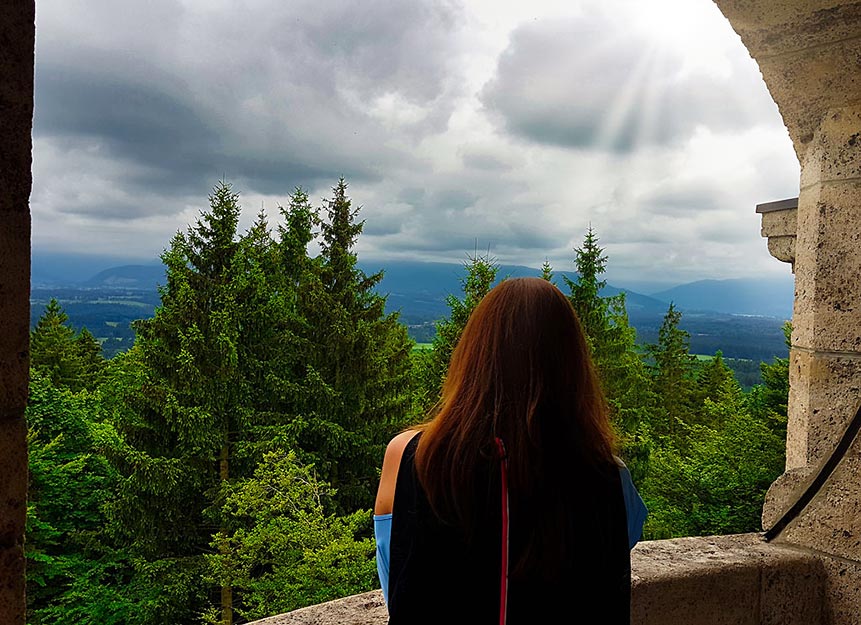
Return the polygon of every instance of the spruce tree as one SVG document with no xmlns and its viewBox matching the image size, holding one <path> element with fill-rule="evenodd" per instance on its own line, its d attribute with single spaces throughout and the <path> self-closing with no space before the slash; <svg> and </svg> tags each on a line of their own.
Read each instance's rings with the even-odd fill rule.
<svg viewBox="0 0 861 625">
<path fill-rule="evenodd" d="M 68 389 L 74 392 L 84 389 L 93 389 L 98 383 L 104 367 L 104 361 L 99 343 L 85 327 L 77 335 L 68 321 L 68 316 L 56 299 L 51 298 L 30 336 L 30 366 L 41 375 L 49 379 L 55 387 Z"/>
<path fill-rule="evenodd" d="M 326 219 L 321 224 L 321 255 L 302 266 L 288 265 L 287 271 L 299 271 L 297 313 L 305 368 L 301 382 L 301 404 L 292 406 L 293 419 L 289 427 L 304 462 L 314 463 L 324 479 L 337 490 L 336 502 L 341 513 L 372 506 L 377 480 L 377 470 L 385 445 L 393 434 L 406 423 L 410 402 L 410 351 L 413 344 L 395 313 L 385 313 L 386 298 L 376 291 L 384 273 L 366 274 L 358 268 L 355 245 L 364 225 L 347 194 L 347 185 L 343 178 L 333 187 L 333 197 L 325 202 Z M 312 213 L 298 197 L 294 196 L 286 233 L 292 237 L 282 241 L 282 258 L 301 265 L 301 253 L 314 222 Z"/>
<path fill-rule="evenodd" d="M 601 278 L 608 259 L 599 245 L 595 231 L 590 226 L 585 235 L 583 245 L 575 250 L 575 266 L 578 276 L 576 282 L 563 275 L 570 292 L 569 298 L 581 322 L 609 404 L 613 421 L 622 443 L 622 454 L 636 481 L 640 481 L 646 470 L 650 446 L 649 423 L 655 403 L 655 397 L 643 362 L 636 345 L 636 330 L 629 325 L 624 292 L 611 296 L 600 295 L 607 282 Z"/>
<path fill-rule="evenodd" d="M 541 278 L 555 285 L 554 278 L 553 270 L 551 265 L 546 258 L 543 264 L 542 263 L 541 270 L 542 273 Z"/>
<path fill-rule="evenodd" d="M 238 196 L 226 182 L 216 185 L 209 199 L 210 207 L 186 233 L 177 233 L 161 258 L 166 267 L 166 285 L 160 288 L 161 302 L 153 318 L 135 322 L 136 344 L 124 360 L 125 369 L 116 383 L 127 408 L 117 413 L 117 425 L 125 444 L 116 453 L 123 480 L 120 499 L 110 510 L 115 532 L 132 543 L 137 565 L 134 585 L 141 605 L 135 623 L 187 622 L 211 600 L 220 606 L 224 625 L 232 622 L 232 589 L 206 589 L 201 581 L 211 537 L 220 524 L 217 499 L 220 483 L 231 479 L 231 460 L 235 445 L 243 439 L 253 417 L 241 346 L 248 342 L 245 303 L 257 301 L 254 291 L 259 285 L 243 257 L 236 230 L 240 213 Z"/>
<path fill-rule="evenodd" d="M 650 366 L 655 390 L 658 397 L 659 405 L 652 420 L 652 430 L 657 441 L 684 441 L 687 437 L 687 426 L 693 422 L 694 382 L 694 357 L 689 354 L 690 334 L 679 327 L 682 314 L 671 302 L 661 324 L 657 343 L 647 345 L 647 352 L 652 361 Z"/>
<path fill-rule="evenodd" d="M 444 379 L 447 373 L 450 360 L 471 313 L 493 286 L 496 281 L 499 267 L 495 259 L 488 254 L 475 254 L 467 256 L 467 261 L 463 264 L 466 274 L 461 280 L 462 299 L 450 293 L 445 299 L 450 311 L 448 317 L 437 322 L 432 351 L 428 357 L 420 377 L 421 411 L 424 412 L 438 401 Z"/>
</svg>

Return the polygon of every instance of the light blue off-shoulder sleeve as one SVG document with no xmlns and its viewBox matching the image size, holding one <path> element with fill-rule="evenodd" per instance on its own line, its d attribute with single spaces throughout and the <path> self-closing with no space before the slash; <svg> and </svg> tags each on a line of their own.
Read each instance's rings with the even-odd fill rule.
<svg viewBox="0 0 861 625">
<path fill-rule="evenodd" d="M 374 515 L 374 529 L 376 545 L 376 560 L 378 575 L 386 604 L 388 606 L 388 585 L 390 561 L 390 547 L 392 520 L 392 513 L 381 515 Z"/>
<path fill-rule="evenodd" d="M 630 472 L 626 466 L 620 462 L 620 474 L 625 505 L 627 516 L 627 521 L 629 544 L 629 548 L 633 549 L 642 536 L 643 525 L 648 514 L 646 506 L 633 483 Z"/>
</svg>

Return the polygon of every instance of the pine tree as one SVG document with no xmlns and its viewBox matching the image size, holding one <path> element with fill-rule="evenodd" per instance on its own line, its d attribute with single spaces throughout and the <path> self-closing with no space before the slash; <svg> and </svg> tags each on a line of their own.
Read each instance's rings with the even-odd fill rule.
<svg viewBox="0 0 861 625">
<path fill-rule="evenodd" d="M 68 389 L 74 392 L 95 387 L 104 368 L 104 361 L 99 343 L 85 327 L 77 334 L 68 322 L 68 316 L 56 299 L 52 298 L 31 333 L 30 344 L 30 362 L 33 369 L 50 380 L 55 387 Z"/>
<path fill-rule="evenodd" d="M 161 258 L 166 266 L 167 284 L 160 289 L 161 303 L 153 318 L 134 323 L 138 339 L 125 360 L 123 375 L 115 382 L 127 408 L 117 414 L 117 424 L 126 445 L 116 452 L 123 479 L 122 496 L 110 510 L 114 531 L 133 544 L 137 565 L 135 584 L 141 605 L 135 623 L 184 622 L 206 605 L 209 593 L 200 581 L 206 567 L 203 556 L 219 523 L 217 495 L 220 483 L 231 479 L 231 460 L 235 445 L 244 438 L 253 417 L 242 346 L 247 344 L 247 302 L 256 302 L 257 273 L 250 271 L 236 234 L 240 212 L 237 195 L 227 183 L 220 182 L 209 197 L 210 207 L 186 233 L 177 233 Z M 232 622 L 232 589 L 221 587 L 219 602 L 224 625 Z"/>
<path fill-rule="evenodd" d="M 551 264 L 549 262 L 546 258 L 543 264 L 542 263 L 541 270 L 542 273 L 541 278 L 555 285 L 553 278 L 554 276 Z"/>
<path fill-rule="evenodd" d="M 464 267 L 466 274 L 461 280 L 462 300 L 450 293 L 445 299 L 450 311 L 449 316 L 437 322 L 432 351 L 428 357 L 421 375 L 420 390 L 421 396 L 419 409 L 423 413 L 438 401 L 445 376 L 447 372 L 450 360 L 471 313 L 493 286 L 498 275 L 498 264 L 489 254 L 468 255 Z"/>
<path fill-rule="evenodd" d="M 357 267 L 355 245 L 365 222 L 356 220 L 359 211 L 347 196 L 347 183 L 341 178 L 333 189 L 332 199 L 325 202 L 327 219 L 321 225 L 321 256 L 299 268 L 297 314 L 305 367 L 301 380 L 302 403 L 292 405 L 293 419 L 290 425 L 296 447 L 303 453 L 301 461 L 313 463 L 321 473 L 321 477 L 337 490 L 336 502 L 341 512 L 371 507 L 376 486 L 378 465 L 386 443 L 393 434 L 406 423 L 410 401 L 410 351 L 413 344 L 395 313 L 385 313 L 386 299 L 375 290 L 383 276 L 382 272 L 367 275 Z M 282 258 L 291 259 L 301 265 L 301 253 L 315 218 L 300 196 L 294 196 L 286 233 L 292 236 L 285 241 L 282 233 Z"/>
<path fill-rule="evenodd" d="M 598 242 L 596 234 L 590 225 L 581 247 L 575 249 L 575 266 L 578 276 L 576 282 L 563 275 L 564 280 L 570 291 L 569 298 L 581 322 L 609 404 L 614 424 L 621 438 L 623 456 L 635 480 L 639 481 L 646 472 L 650 446 L 649 424 L 656 400 L 643 362 L 636 345 L 636 330 L 629 325 L 624 292 L 611 296 L 602 296 L 601 292 L 606 286 L 606 281 L 601 278 L 608 260 Z"/>
<path fill-rule="evenodd" d="M 701 406 L 707 398 L 714 402 L 720 402 L 730 390 L 739 387 L 732 370 L 726 364 L 720 350 L 715 353 L 714 357 L 706 361 L 696 374 L 695 391 L 693 399 L 696 406 Z"/>
<path fill-rule="evenodd" d="M 686 439 L 686 426 L 692 422 L 692 407 L 694 391 L 694 359 L 689 352 L 689 333 L 679 328 L 682 313 L 671 302 L 659 330 L 658 343 L 647 345 L 647 352 L 652 360 L 651 369 L 654 386 L 659 402 L 659 408 L 653 418 L 652 430 L 657 442 L 665 438 L 670 441 L 682 441 Z"/>
</svg>

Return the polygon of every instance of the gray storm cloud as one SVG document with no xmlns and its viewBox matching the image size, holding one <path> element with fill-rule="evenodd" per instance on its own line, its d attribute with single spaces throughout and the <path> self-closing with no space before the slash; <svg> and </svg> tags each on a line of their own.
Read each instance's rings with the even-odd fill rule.
<svg viewBox="0 0 861 625">
<path fill-rule="evenodd" d="M 632 28 L 624 19 L 612 18 L 604 13 L 595 12 L 560 20 L 540 20 L 523 25 L 514 31 L 508 47 L 500 57 L 496 75 L 485 87 L 481 95 L 483 103 L 509 133 L 537 143 L 576 148 L 630 152 L 644 145 L 678 144 L 689 138 L 697 126 L 704 125 L 714 130 L 741 130 L 755 125 L 775 110 L 760 78 L 743 67 L 744 49 L 734 56 L 731 74 L 723 77 L 684 71 L 685 58 L 681 50 L 663 46 Z"/>
</svg>

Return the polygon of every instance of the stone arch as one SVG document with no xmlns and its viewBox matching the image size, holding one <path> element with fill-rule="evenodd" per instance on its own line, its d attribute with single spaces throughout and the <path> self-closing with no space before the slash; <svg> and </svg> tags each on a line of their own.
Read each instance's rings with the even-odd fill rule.
<svg viewBox="0 0 861 625">
<path fill-rule="evenodd" d="M 833 448 L 861 400 L 861 2 L 844 0 L 715 0 L 759 65 L 768 88 L 783 117 L 802 168 L 796 228 L 794 329 L 791 353 L 791 389 L 786 474 L 771 488 L 765 514 L 794 500 L 796 487 Z M 7 0 L 0 21 L 0 194 L 0 448 L 0 623 L 23 624 L 25 620 L 23 543 L 27 477 L 25 409 L 28 378 L 30 215 L 35 0 Z M 806 513 L 786 529 L 788 538 L 823 555 L 830 581 L 829 622 L 858 623 L 861 580 L 861 449 L 856 441 Z"/>
</svg>

